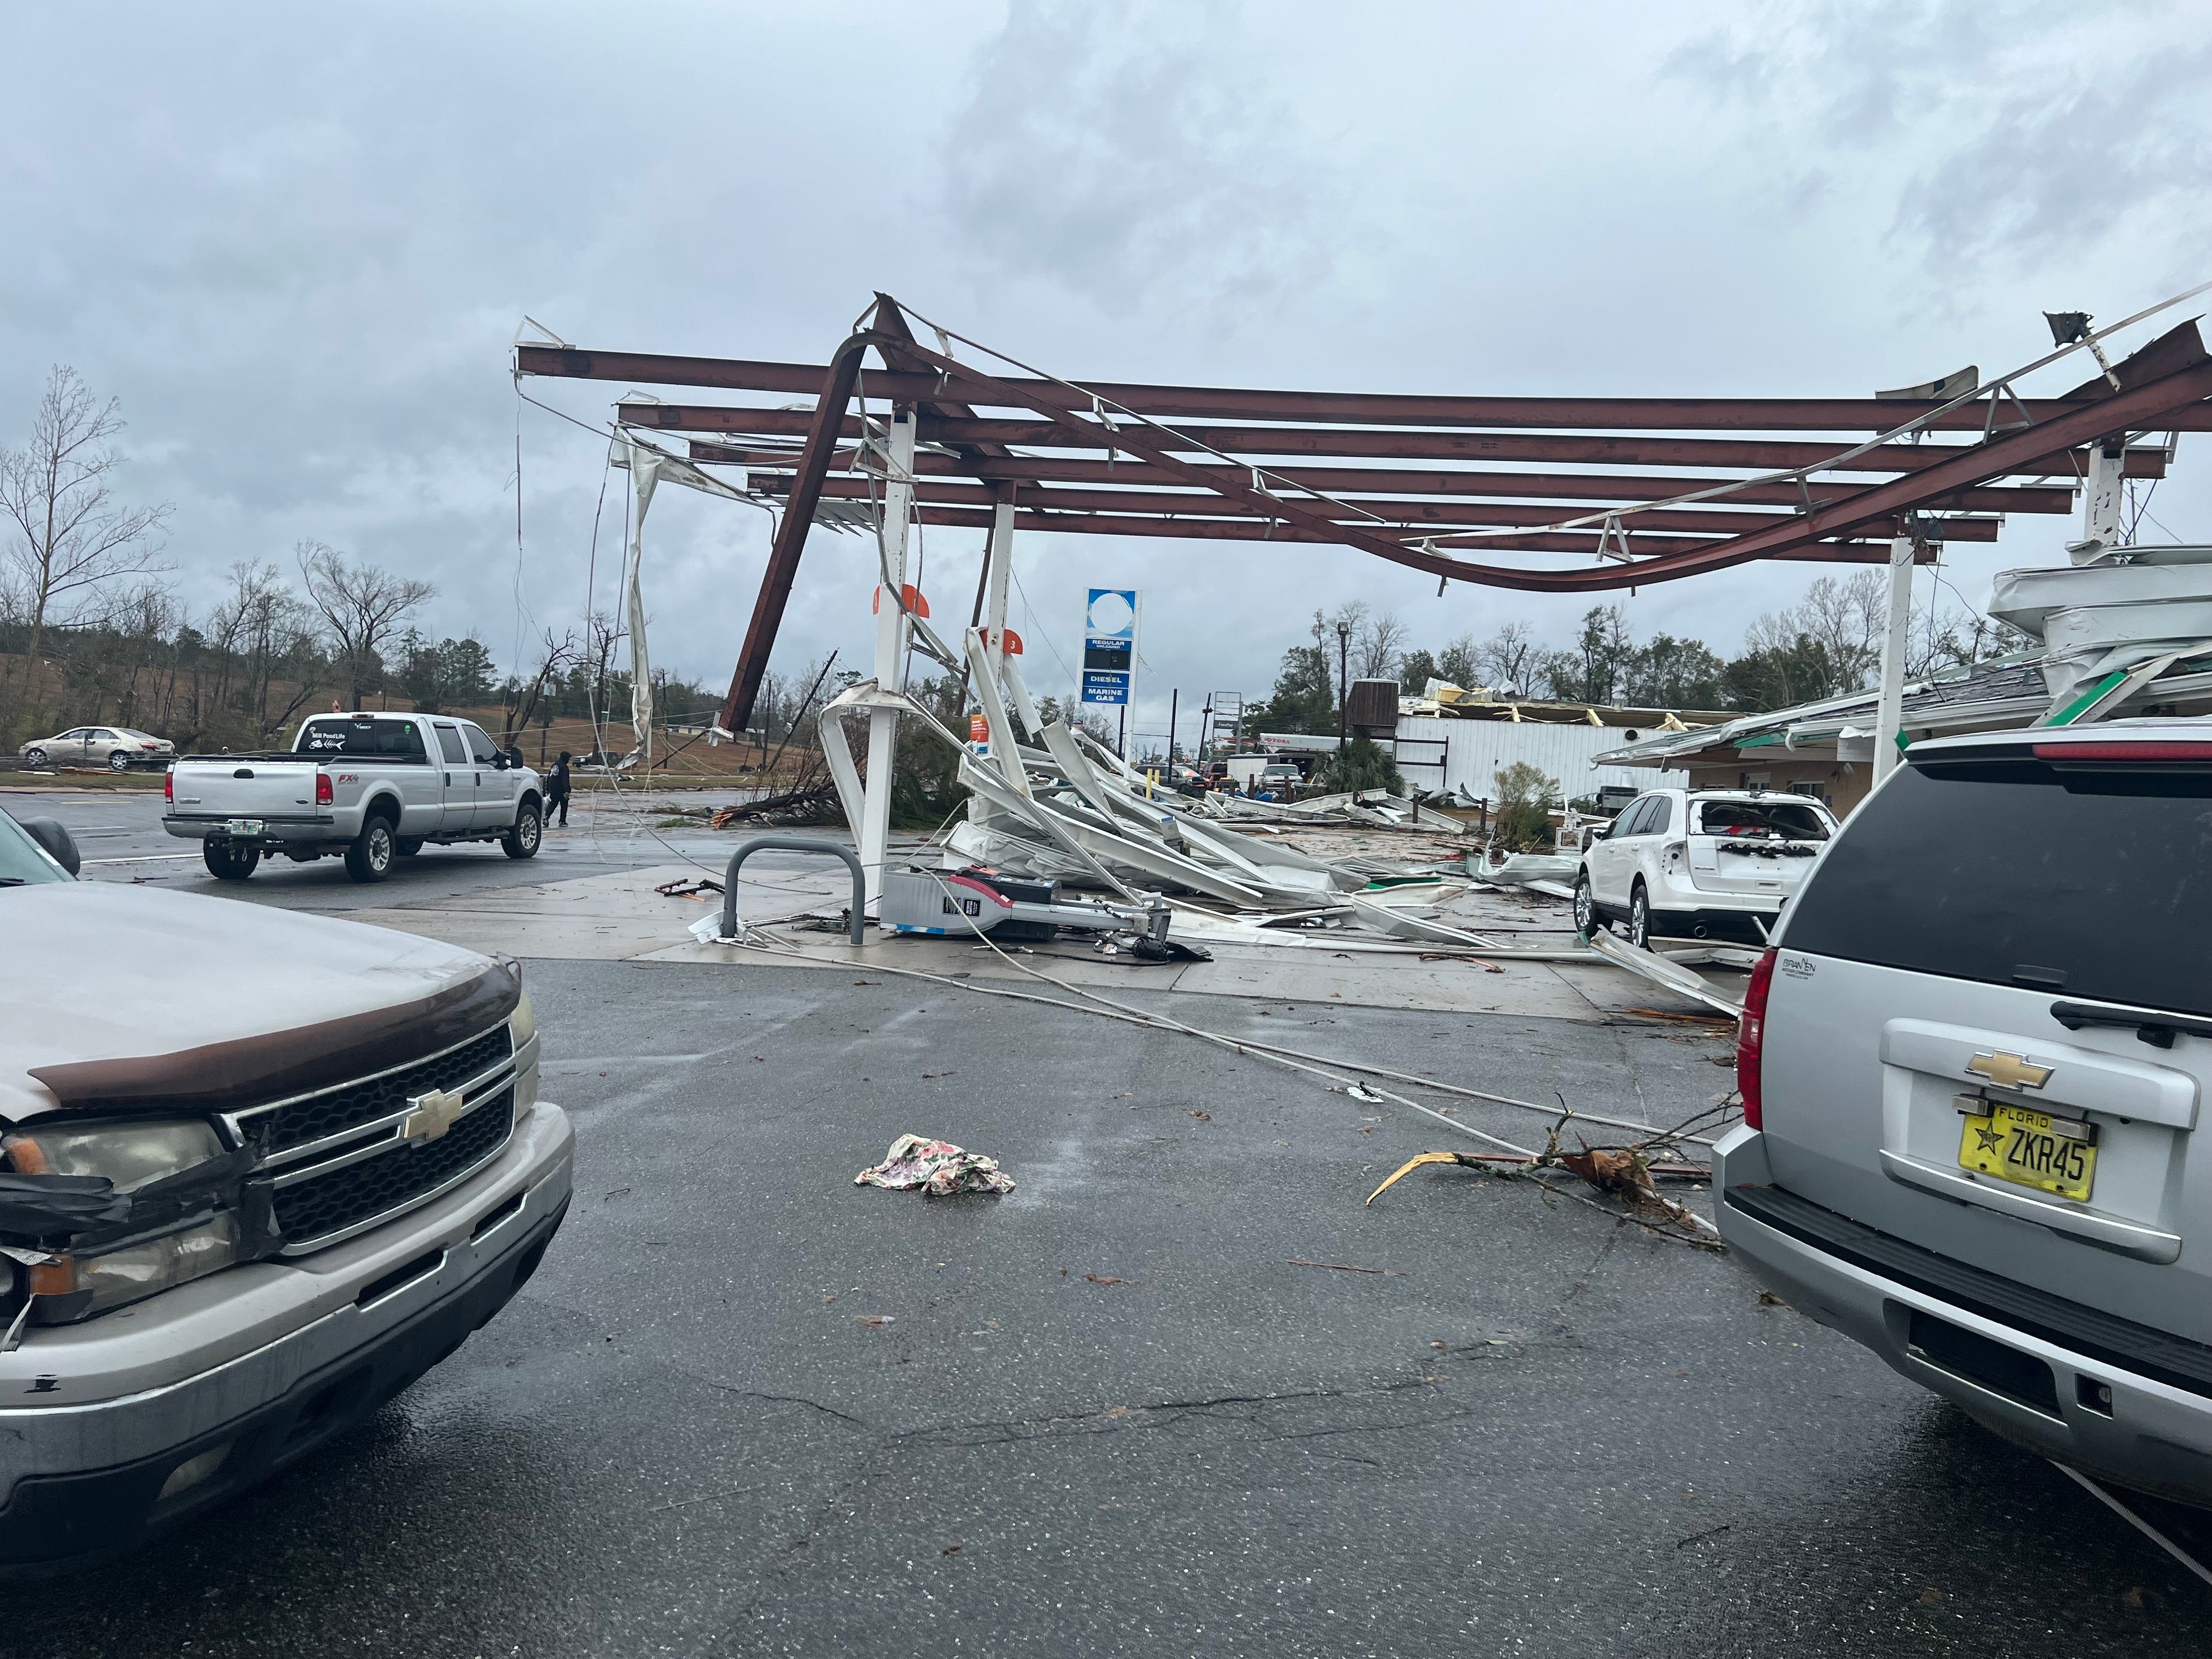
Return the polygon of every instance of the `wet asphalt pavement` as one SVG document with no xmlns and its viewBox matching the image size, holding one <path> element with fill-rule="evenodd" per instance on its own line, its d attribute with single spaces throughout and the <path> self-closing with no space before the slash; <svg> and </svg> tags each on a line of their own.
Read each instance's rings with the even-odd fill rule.
<svg viewBox="0 0 2212 1659">
<path fill-rule="evenodd" d="M 546 1048 L 544 1091 L 576 1116 L 577 1198 L 542 1271 L 501 1316 L 367 1426 L 168 1542 L 112 1569 L 11 1595 L 0 1653 L 56 1659 L 147 1654 L 2202 1654 L 2212 1595 L 2046 1465 L 1995 1440 L 1849 1342 L 1760 1297 L 1735 1266 L 1537 1190 L 1461 1169 L 1418 1171 L 1369 1208 L 1361 1200 L 1405 1157 L 1446 1141 L 1437 1127 L 1194 1042 L 1067 1012 L 848 973 L 755 965 L 528 963 Z M 1419 1066 L 1507 1092 L 1673 1121 L 1728 1085 L 1717 1042 L 1698 1032 L 1205 998 L 1196 1023 Z M 999 1156 L 1020 1184 L 1011 1197 L 939 1200 L 853 1187 L 851 1176 L 905 1131 L 939 1134 Z M 471 852 L 408 874 L 416 883 L 507 879 L 507 860 Z M 250 896 L 306 891 L 322 866 Z"/>
</svg>

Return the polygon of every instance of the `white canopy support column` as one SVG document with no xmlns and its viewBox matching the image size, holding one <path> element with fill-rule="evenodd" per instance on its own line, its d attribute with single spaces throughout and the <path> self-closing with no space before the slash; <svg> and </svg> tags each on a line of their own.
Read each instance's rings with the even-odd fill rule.
<svg viewBox="0 0 2212 1659">
<path fill-rule="evenodd" d="M 2123 542 L 2124 434 L 2090 446 L 2087 472 L 2083 490 L 2084 514 L 2082 539 L 2069 546 L 2075 564 L 2086 563 Z"/>
<path fill-rule="evenodd" d="M 890 425 L 883 520 L 879 529 L 882 563 L 876 600 L 875 684 L 886 691 L 902 691 L 903 665 L 910 635 L 906 607 L 907 544 L 913 496 L 915 425 L 912 409 L 897 410 Z M 871 904 L 880 899 L 887 848 L 899 710 L 878 705 L 870 709 L 866 777 L 860 835 L 860 854 Z"/>
<path fill-rule="evenodd" d="M 1899 762 L 1898 740 L 1902 723 L 1902 698 L 1912 592 L 1916 537 L 1907 534 L 1893 538 L 1889 557 L 1889 608 L 1881 656 L 1877 721 L 1874 736 L 1873 781 L 1877 787 Z"/>
<path fill-rule="evenodd" d="M 986 655 L 993 678 L 1001 678 L 1005 654 L 1004 643 L 1013 544 L 1014 503 L 1010 495 L 995 502 L 986 554 L 988 566 L 986 625 Z"/>
</svg>

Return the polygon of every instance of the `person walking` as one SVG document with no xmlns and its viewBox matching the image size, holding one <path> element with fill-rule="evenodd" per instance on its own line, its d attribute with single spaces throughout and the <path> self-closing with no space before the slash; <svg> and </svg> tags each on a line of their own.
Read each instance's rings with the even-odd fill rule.
<svg viewBox="0 0 2212 1659">
<path fill-rule="evenodd" d="M 549 819 L 557 811 L 559 825 L 567 826 L 571 788 L 570 751 L 561 751 L 554 766 L 545 781 Z"/>
</svg>

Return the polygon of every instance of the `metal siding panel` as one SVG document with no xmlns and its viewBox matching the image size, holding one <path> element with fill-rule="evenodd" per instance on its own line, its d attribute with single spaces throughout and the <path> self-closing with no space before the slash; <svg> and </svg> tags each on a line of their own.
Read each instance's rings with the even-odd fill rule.
<svg viewBox="0 0 2212 1659">
<path fill-rule="evenodd" d="M 1632 742 L 1626 729 L 1408 716 L 1401 718 L 1398 729 L 1401 769 L 1410 781 L 1434 790 L 1457 787 L 1479 799 L 1495 795 L 1495 772 L 1520 761 L 1537 766 L 1573 797 L 1589 795 L 1601 784 L 1619 784 L 1638 790 L 1688 787 L 1686 771 L 1591 765 L 1592 757 Z M 1433 739 L 1444 740 L 1443 771 L 1419 761 L 1438 753 Z"/>
</svg>

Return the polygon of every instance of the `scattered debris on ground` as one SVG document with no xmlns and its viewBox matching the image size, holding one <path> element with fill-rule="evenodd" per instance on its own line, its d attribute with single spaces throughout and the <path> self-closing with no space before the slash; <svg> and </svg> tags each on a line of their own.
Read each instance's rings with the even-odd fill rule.
<svg viewBox="0 0 2212 1659">
<path fill-rule="evenodd" d="M 796 827 L 842 823 L 835 787 L 826 778 L 755 800 L 726 806 L 714 811 L 710 821 L 713 829 L 721 830 L 741 824 L 757 824 L 775 827 Z"/>
<path fill-rule="evenodd" d="M 1562 1170 L 1626 1206 L 1625 1218 L 1709 1249 L 1723 1249 L 1712 1224 L 1680 1203 L 1660 1194 L 1656 1184 L 1661 1169 L 1670 1178 L 1710 1181 L 1710 1168 L 1672 1162 L 1656 1165 L 1643 1145 L 1593 1148 L 1584 1142 L 1578 1152 L 1562 1152 L 1555 1128 L 1544 1151 L 1529 1158 L 1454 1151 L 1431 1151 L 1414 1156 L 1388 1176 L 1365 1200 L 1369 1206 L 1413 1170 L 1430 1165 L 1453 1164 L 1480 1170 L 1504 1178 L 1540 1177 L 1548 1170 Z"/>
<path fill-rule="evenodd" d="M 962 1193 L 1007 1194 L 1015 1189 L 1014 1179 L 1002 1171 L 994 1158 L 969 1152 L 952 1143 L 907 1133 L 893 1142 L 882 1162 L 863 1170 L 854 1178 L 854 1184 L 897 1190 L 920 1189 L 927 1195 L 950 1195 Z"/>
<path fill-rule="evenodd" d="M 680 878 L 657 886 L 654 890 L 659 896 L 668 897 L 689 897 L 707 900 L 711 896 L 720 896 L 725 890 L 721 883 L 710 878 L 693 879 Z"/>
<path fill-rule="evenodd" d="M 1402 1271 L 1301 1259 L 1285 1259 L 1285 1265 L 1322 1268 L 1335 1271 L 1390 1277 L 1406 1276 Z"/>
</svg>

